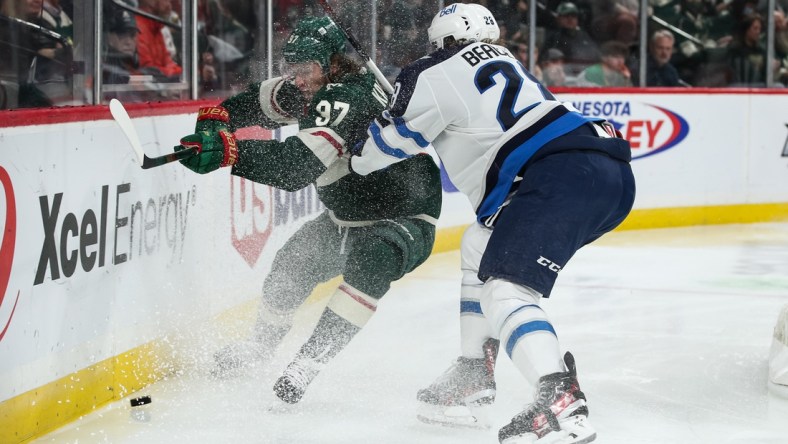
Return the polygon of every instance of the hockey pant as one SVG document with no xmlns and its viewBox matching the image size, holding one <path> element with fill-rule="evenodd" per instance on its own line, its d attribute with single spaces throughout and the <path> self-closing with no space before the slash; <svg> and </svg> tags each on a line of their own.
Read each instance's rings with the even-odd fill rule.
<svg viewBox="0 0 788 444">
<path fill-rule="evenodd" d="M 284 335 L 291 326 L 293 314 L 312 292 L 317 285 L 342 275 L 343 281 L 330 297 L 324 318 L 336 319 L 360 329 L 374 312 L 378 301 L 389 289 L 392 282 L 399 279 L 425 261 L 431 252 L 435 236 L 435 226 L 421 219 L 405 218 L 377 221 L 368 225 L 353 227 L 338 226 L 326 211 L 316 218 L 304 224 L 284 245 L 277 253 L 272 264 L 272 268 L 263 285 L 263 295 L 259 310 L 257 328 L 269 330 L 272 325 Z"/>
<path fill-rule="evenodd" d="M 598 153 L 585 151 L 553 154 L 538 161 L 526 170 L 518 189 L 498 218 L 492 231 L 488 233 L 479 264 L 479 279 L 485 281 L 479 295 L 481 311 L 491 325 L 493 335 L 497 334 L 503 348 L 523 375 L 534 385 L 542 375 L 565 371 L 556 331 L 540 304 L 541 298 L 549 296 L 558 274 L 577 250 L 619 225 L 630 211 L 634 200 L 635 184 L 629 164 Z M 485 236 L 478 236 L 477 243 L 482 244 Z"/>
</svg>

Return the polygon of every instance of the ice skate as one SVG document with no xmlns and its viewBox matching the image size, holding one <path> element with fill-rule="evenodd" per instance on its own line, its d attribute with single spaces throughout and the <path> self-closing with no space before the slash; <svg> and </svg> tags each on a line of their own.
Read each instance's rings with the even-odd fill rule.
<svg viewBox="0 0 788 444">
<path fill-rule="evenodd" d="M 321 370 L 324 365 L 305 357 L 297 357 L 294 361 L 289 364 L 282 375 L 276 381 L 273 388 L 274 394 L 281 400 L 289 404 L 294 404 L 299 402 L 304 394 L 308 386 Z"/>
<path fill-rule="evenodd" d="M 253 366 L 262 364 L 270 360 L 273 354 L 271 350 L 262 343 L 254 340 L 246 340 L 230 344 L 216 351 L 213 356 L 214 360 L 210 373 L 213 377 L 223 379 L 230 378 L 239 375 L 243 369 Z"/>
<path fill-rule="evenodd" d="M 588 412 L 585 396 L 579 388 L 573 356 L 567 352 L 563 358 L 569 371 L 545 375 L 538 381 L 536 401 L 528 406 L 524 411 L 514 417 L 510 423 L 499 430 L 499 440 L 501 444 L 546 444 L 550 443 L 571 444 L 590 443 L 596 439 L 596 433 L 588 420 Z"/>
<path fill-rule="evenodd" d="M 213 377 L 223 379 L 239 376 L 244 369 L 265 364 L 271 360 L 278 345 L 286 333 L 288 328 L 259 324 L 255 327 L 256 332 L 253 336 L 245 340 L 229 344 L 214 353 L 214 362 L 210 372 Z"/>
<path fill-rule="evenodd" d="M 460 357 L 450 368 L 428 387 L 418 391 L 419 411 L 416 416 L 422 422 L 447 426 L 486 429 L 490 428 L 487 409 L 495 401 L 496 386 L 494 376 L 494 368 L 498 350 L 499 340 L 489 339 L 484 346 L 484 358 L 475 359 Z"/>
</svg>

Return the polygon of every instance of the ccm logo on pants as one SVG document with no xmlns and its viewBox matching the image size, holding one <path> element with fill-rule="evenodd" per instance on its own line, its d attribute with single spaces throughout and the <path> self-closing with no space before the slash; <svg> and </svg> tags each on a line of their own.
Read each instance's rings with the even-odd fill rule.
<svg viewBox="0 0 788 444">
<path fill-rule="evenodd" d="M 538 264 L 546 267 L 550 270 L 556 273 L 557 273 L 562 270 L 560 265 L 554 263 L 548 259 L 542 256 L 540 256 L 540 257 L 537 261 Z"/>
</svg>

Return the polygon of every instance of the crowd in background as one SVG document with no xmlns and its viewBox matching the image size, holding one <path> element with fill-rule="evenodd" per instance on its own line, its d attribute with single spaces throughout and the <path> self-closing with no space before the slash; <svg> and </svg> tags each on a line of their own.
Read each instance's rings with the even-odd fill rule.
<svg viewBox="0 0 788 444">
<path fill-rule="evenodd" d="M 639 86 L 639 49 L 641 32 L 645 32 L 647 41 L 646 86 L 765 87 L 767 70 L 771 69 L 776 86 L 788 86 L 788 0 L 775 0 L 775 11 L 768 11 L 768 1 L 762 0 L 648 0 L 647 29 L 640 30 L 639 1 L 633 0 L 542 0 L 537 2 L 536 20 L 537 78 L 540 70 L 547 86 Z M 528 0 L 486 0 L 486 5 L 501 20 L 502 34 L 512 49 L 522 49 L 528 42 Z M 766 23 L 769 14 L 773 14 L 775 25 L 775 54 L 773 66 L 767 67 Z M 520 50 L 518 54 L 527 57 L 527 52 Z M 556 63 L 563 65 L 561 70 L 555 67 Z"/>
<path fill-rule="evenodd" d="M 533 74 L 547 86 L 604 87 L 640 86 L 639 47 L 642 33 L 646 32 L 647 50 L 645 86 L 765 87 L 769 70 L 776 87 L 788 86 L 788 0 L 776 0 L 775 11 L 768 11 L 766 0 L 648 0 L 648 29 L 641 29 L 638 0 L 537 0 L 534 33 L 529 32 L 529 0 L 479 0 L 498 17 L 502 43 L 529 68 L 529 37 L 535 34 Z M 115 96 L 131 100 L 186 98 L 181 21 L 182 0 L 103 0 L 102 83 L 107 86 L 102 101 Z M 33 107 L 64 103 L 61 97 L 74 96 L 73 73 L 84 73 L 85 65 L 73 60 L 73 0 L 0 0 L 0 59 L 9 62 L 0 67 L 0 108 Z M 201 96 L 223 96 L 261 75 L 266 45 L 259 0 L 198 0 L 197 67 Z M 430 51 L 425 32 L 439 4 L 434 0 L 377 0 L 374 16 L 367 1 L 332 1 L 339 18 L 363 42 L 378 42 L 374 56 L 382 71 L 393 81 L 401 67 Z M 277 54 L 292 25 L 302 16 L 323 13 L 315 0 L 274 0 L 275 37 L 272 53 Z M 767 22 L 771 13 L 775 23 L 773 64 L 767 67 Z"/>
</svg>

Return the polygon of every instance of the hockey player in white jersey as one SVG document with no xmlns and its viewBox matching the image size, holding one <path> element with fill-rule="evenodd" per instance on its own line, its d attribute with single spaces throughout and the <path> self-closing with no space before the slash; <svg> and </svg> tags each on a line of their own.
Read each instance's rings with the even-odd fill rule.
<svg viewBox="0 0 788 444">
<path fill-rule="evenodd" d="M 560 102 L 519 63 L 505 47 L 493 43 L 495 19 L 483 6 L 456 4 L 441 9 L 427 31 L 436 51 L 404 68 L 396 80 L 394 96 L 388 109 L 369 126 L 369 137 L 351 160 L 352 170 L 365 175 L 421 153 L 432 143 L 456 187 L 467 195 L 476 211 L 477 222 L 467 229 L 462 241 L 461 352 L 457 362 L 431 385 L 416 394 L 420 403 L 434 408 L 421 416 L 422 420 L 475 426 L 479 418 L 441 415 L 442 411 L 461 406 L 474 410 L 478 405 L 493 402 L 495 395 L 494 366 L 499 343 L 536 392 L 534 400 L 498 432 L 501 443 L 589 443 L 597 437 L 589 422 L 585 395 L 580 391 L 573 354 L 562 355 L 555 330 L 539 301 L 549 297 L 558 274 L 577 250 L 619 225 L 630 214 L 636 187 L 630 166 L 630 145 L 606 122 L 588 118 Z"/>
</svg>

